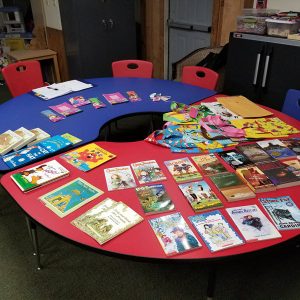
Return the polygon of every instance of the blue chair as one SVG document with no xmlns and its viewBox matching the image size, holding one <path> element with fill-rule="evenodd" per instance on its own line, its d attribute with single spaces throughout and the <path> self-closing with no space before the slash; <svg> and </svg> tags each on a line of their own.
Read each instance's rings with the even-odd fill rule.
<svg viewBox="0 0 300 300">
<path fill-rule="evenodd" d="M 287 93 L 285 99 L 282 110 L 282 112 L 298 120 L 300 120 L 300 90 L 289 89 Z"/>
</svg>

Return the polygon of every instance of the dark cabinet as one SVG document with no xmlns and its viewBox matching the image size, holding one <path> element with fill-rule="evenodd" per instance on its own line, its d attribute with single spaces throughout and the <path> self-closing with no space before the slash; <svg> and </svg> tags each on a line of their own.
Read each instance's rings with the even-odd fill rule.
<svg viewBox="0 0 300 300">
<path fill-rule="evenodd" d="M 300 89 L 300 42 L 279 38 L 238 33 L 232 33 L 230 37 L 223 92 L 229 95 L 243 95 L 255 102 L 279 110 L 281 110 L 288 89 Z"/>
<path fill-rule="evenodd" d="M 112 61 L 124 59 L 133 59 L 137 56 L 136 33 L 135 8 L 135 0 L 89 0 L 85 1 L 79 0 L 71 0 L 65 1 L 61 0 L 59 2 L 66 54 L 70 77 L 73 78 L 103 77 L 112 75 L 111 68 Z"/>
</svg>

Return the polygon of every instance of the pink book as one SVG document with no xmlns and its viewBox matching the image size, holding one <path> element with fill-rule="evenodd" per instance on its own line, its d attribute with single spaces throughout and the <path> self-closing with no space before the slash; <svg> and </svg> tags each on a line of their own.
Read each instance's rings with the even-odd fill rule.
<svg viewBox="0 0 300 300">
<path fill-rule="evenodd" d="M 103 94 L 103 95 L 107 101 L 111 104 L 116 104 L 126 102 L 128 102 L 128 99 L 123 96 L 120 92 L 115 92 L 117 93 Z"/>
<path fill-rule="evenodd" d="M 66 117 L 67 116 L 83 111 L 78 108 L 77 108 L 66 102 L 64 102 L 62 103 L 57 105 L 51 106 L 48 107 L 50 108 L 56 112 Z"/>
</svg>

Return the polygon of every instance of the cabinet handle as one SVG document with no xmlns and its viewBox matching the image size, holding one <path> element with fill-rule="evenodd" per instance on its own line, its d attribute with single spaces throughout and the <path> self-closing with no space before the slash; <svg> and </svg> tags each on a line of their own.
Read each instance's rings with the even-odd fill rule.
<svg viewBox="0 0 300 300">
<path fill-rule="evenodd" d="M 105 19 L 102 19 L 101 21 L 103 26 L 106 31 L 107 29 L 107 23 Z"/>
<path fill-rule="evenodd" d="M 256 85 L 257 81 L 258 72 L 260 63 L 261 55 L 261 53 L 258 53 L 257 55 L 255 68 L 253 81 L 253 85 Z"/>
<path fill-rule="evenodd" d="M 268 70 L 270 58 L 270 55 L 267 55 L 266 57 L 264 70 L 262 82 L 262 87 L 264 88 L 266 84 L 266 82 Z"/>
<path fill-rule="evenodd" d="M 114 25 L 114 21 L 110 18 L 108 21 L 110 25 L 110 29 L 113 29 Z"/>
</svg>

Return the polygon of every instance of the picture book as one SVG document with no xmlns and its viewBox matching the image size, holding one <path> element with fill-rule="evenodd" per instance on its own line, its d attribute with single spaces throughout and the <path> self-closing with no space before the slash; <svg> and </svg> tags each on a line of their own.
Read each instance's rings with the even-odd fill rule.
<svg viewBox="0 0 300 300">
<path fill-rule="evenodd" d="M 35 134 L 30 131 L 24 127 L 21 127 L 14 131 L 14 132 L 19 135 L 23 139 L 13 147 L 13 150 L 16 151 L 22 148 L 27 145 L 34 140 L 35 140 Z"/>
<path fill-rule="evenodd" d="M 290 196 L 280 196 L 282 197 L 270 198 L 259 198 L 260 202 L 275 224 L 278 230 L 283 230 L 300 229 L 300 211 L 299 209 Z"/>
<path fill-rule="evenodd" d="M 208 176 L 222 173 L 227 172 L 227 170 L 224 166 L 218 159 L 215 155 L 216 154 L 211 153 L 211 154 L 204 155 L 194 156 L 192 158 L 202 171 L 203 171 L 204 175 L 208 175 Z"/>
<path fill-rule="evenodd" d="M 68 100 L 72 106 L 77 107 L 83 106 L 91 103 L 90 102 L 87 98 L 86 100 L 83 96 L 74 96 L 76 97 L 72 97 L 68 99 Z"/>
<path fill-rule="evenodd" d="M 268 140 L 258 141 L 257 144 L 266 152 L 272 157 L 275 159 L 283 159 L 295 157 L 298 155 L 279 140 L 278 139 L 274 139 L 272 140 Z"/>
<path fill-rule="evenodd" d="M 254 166 L 250 166 L 246 167 L 240 168 L 236 170 L 236 174 L 256 193 L 263 192 L 272 191 L 276 190 L 276 187 L 272 182 L 258 167 Z"/>
<path fill-rule="evenodd" d="M 175 213 L 155 218 L 148 220 L 158 240 L 166 255 L 169 256 L 179 254 L 191 250 L 198 249 L 202 246 L 180 213 Z"/>
<path fill-rule="evenodd" d="M 170 198 L 163 184 L 155 184 L 153 185 L 147 185 L 135 188 L 140 203 L 144 212 L 144 213 L 148 214 L 153 213 L 159 213 L 169 211 L 174 209 L 174 204 Z"/>
<path fill-rule="evenodd" d="M 103 201 L 74 220 L 73 219 L 72 224 L 93 238 L 101 245 L 121 234 L 139 223 L 143 221 L 143 218 L 133 210 L 125 204 L 121 202 L 116 202 L 108 198 Z"/>
<path fill-rule="evenodd" d="M 91 143 L 71 151 L 62 155 L 61 154 L 61 158 L 80 170 L 85 172 L 91 170 L 104 163 L 116 157 L 117 156 L 113 154 L 94 143 Z"/>
<path fill-rule="evenodd" d="M 135 91 L 129 91 L 125 92 L 127 93 L 129 101 L 134 102 L 140 101 L 142 100 L 137 94 Z"/>
<path fill-rule="evenodd" d="M 35 139 L 31 142 L 27 145 L 29 146 L 31 146 L 50 137 L 50 134 L 49 134 L 40 128 L 33 128 L 35 129 L 30 129 L 31 132 L 35 135 Z"/>
<path fill-rule="evenodd" d="M 69 171 L 65 168 L 59 163 L 55 160 L 52 160 L 40 165 L 15 173 L 9 177 L 13 178 L 12 179 L 22 191 L 27 192 L 32 190 L 36 188 L 52 182 L 69 175 Z"/>
<path fill-rule="evenodd" d="M 274 226 L 262 212 L 257 205 L 247 205 L 249 206 L 234 207 L 230 208 L 226 208 L 226 210 L 232 219 L 247 242 L 271 239 L 281 237 L 281 235 Z"/>
<path fill-rule="evenodd" d="M 62 120 L 66 118 L 60 115 L 57 115 L 56 113 L 49 109 L 48 109 L 46 110 L 41 111 L 41 114 L 45 116 L 52 122 L 57 122 Z"/>
<path fill-rule="evenodd" d="M 224 217 L 219 210 L 209 212 L 188 217 L 189 219 L 196 229 L 204 241 L 210 251 L 213 252 L 225 249 L 244 244 L 244 242 Z"/>
<path fill-rule="evenodd" d="M 98 99 L 100 98 L 94 97 L 88 99 L 94 108 L 97 109 L 101 108 L 106 107 L 106 103 L 105 105 L 101 100 Z"/>
<path fill-rule="evenodd" d="M 238 146 L 236 148 L 239 152 L 243 154 L 253 163 L 255 163 L 263 161 L 271 161 L 272 159 L 258 144 L 254 143 L 251 144 Z"/>
<path fill-rule="evenodd" d="M 159 181 L 166 180 L 166 178 L 161 169 L 155 160 L 150 160 L 146 161 L 143 161 L 130 164 L 140 184 Z"/>
<path fill-rule="evenodd" d="M 223 106 L 223 105 L 217 102 L 206 102 L 208 103 L 203 103 L 210 111 L 214 113 L 214 115 L 220 115 L 223 120 L 230 120 L 237 119 L 241 118 L 241 117 L 231 111 Z"/>
<path fill-rule="evenodd" d="M 223 207 L 223 205 L 219 198 L 216 196 L 209 186 L 205 181 L 195 181 L 197 182 L 184 183 L 179 185 L 179 187 L 188 201 L 195 212 L 197 212 L 216 208 L 221 207 Z"/>
<path fill-rule="evenodd" d="M 74 136 L 69 133 L 63 133 L 65 134 L 61 134 L 61 138 L 62 137 L 70 141 L 73 145 L 78 143 L 82 141 L 82 140 L 77 137 Z"/>
<path fill-rule="evenodd" d="M 0 134 L 0 155 L 4 155 L 14 149 L 12 148 L 22 142 L 23 138 L 13 131 L 12 130 L 8 130 Z"/>
<path fill-rule="evenodd" d="M 36 144 L 37 145 L 41 146 L 48 150 L 49 153 L 54 153 L 66 148 L 67 148 L 73 144 L 67 139 L 66 139 L 59 135 L 54 135 L 56 136 L 53 136 Z"/>
<path fill-rule="evenodd" d="M 56 112 L 64 116 L 65 117 L 81 112 L 82 110 L 73 106 L 70 103 L 64 102 L 53 106 L 49 106 L 49 108 L 50 108 Z"/>
<path fill-rule="evenodd" d="M 291 150 L 298 155 L 300 155 L 300 138 L 290 138 L 292 139 L 287 139 L 281 140 L 284 145 L 288 147 Z"/>
<path fill-rule="evenodd" d="M 287 167 L 287 169 L 290 171 L 299 178 L 300 176 L 300 161 L 297 159 L 293 159 L 291 160 L 280 161 Z"/>
<path fill-rule="evenodd" d="M 227 172 L 222 174 L 212 175 L 210 178 L 212 181 L 225 197 L 229 202 L 234 201 L 247 199 L 255 197 L 255 193 L 234 173 Z"/>
<path fill-rule="evenodd" d="M 73 180 L 46 194 L 38 198 L 45 203 L 48 208 L 50 209 L 60 217 L 64 217 L 85 204 L 100 196 L 104 192 L 90 184 L 86 181 L 81 178 L 77 178 Z"/>
<path fill-rule="evenodd" d="M 179 183 L 184 182 L 198 180 L 202 179 L 202 176 L 187 157 L 183 157 L 185 158 L 181 158 L 173 160 L 166 161 L 164 162 L 169 171 L 175 180 L 175 181 Z"/>
<path fill-rule="evenodd" d="M 219 156 L 227 163 L 233 168 L 235 169 L 246 166 L 253 163 L 246 157 L 246 156 L 233 149 L 234 150 L 223 151 L 218 153 Z"/>
<path fill-rule="evenodd" d="M 106 100 L 111 104 L 113 104 L 111 105 L 121 103 L 125 102 L 128 102 L 128 99 L 123 96 L 120 92 L 115 92 L 117 93 L 103 94 L 103 95 Z"/>
<path fill-rule="evenodd" d="M 108 191 L 131 188 L 136 187 L 136 183 L 131 170 L 129 166 L 118 166 L 120 167 L 116 167 L 104 169 L 104 173 L 108 189 Z"/>
</svg>

